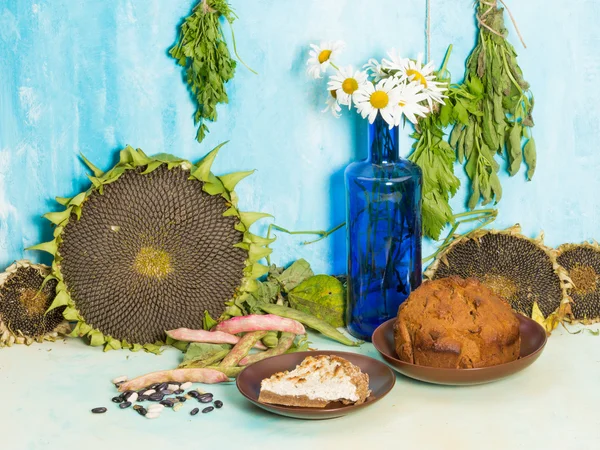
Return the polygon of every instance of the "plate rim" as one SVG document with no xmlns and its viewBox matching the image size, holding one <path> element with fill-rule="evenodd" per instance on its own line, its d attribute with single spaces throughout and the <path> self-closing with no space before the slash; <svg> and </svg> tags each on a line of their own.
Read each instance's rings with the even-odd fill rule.
<svg viewBox="0 0 600 450">
<path fill-rule="evenodd" d="M 382 351 L 376 343 L 377 341 L 372 338 L 372 344 L 379 354 L 383 357 L 392 359 L 395 363 L 409 367 L 424 368 L 432 372 L 442 373 L 444 372 L 459 373 L 473 373 L 495 369 L 499 367 L 505 367 L 518 364 L 525 359 L 530 359 L 534 357 L 544 349 L 548 341 L 548 336 L 545 329 L 538 323 L 534 320 L 519 313 L 514 314 L 521 318 L 527 322 L 535 323 L 533 324 L 543 331 L 544 340 L 542 344 L 533 352 L 522 358 L 512 361 L 488 367 L 472 368 L 461 369 L 433 367 L 415 364 L 400 360 L 394 351 L 394 355 L 390 355 Z M 389 323 L 397 320 L 397 318 L 393 318 L 386 321 L 376 328 L 372 336 L 378 333 L 383 333 L 383 330 Z M 398 372 L 408 377 L 413 378 L 401 372 Z"/>
<path fill-rule="evenodd" d="M 238 390 L 248 401 L 265 410 L 273 413 L 278 412 L 295 414 L 294 417 L 305 412 L 323 417 L 330 416 L 333 418 L 346 415 L 345 411 L 353 412 L 376 403 L 390 393 L 395 386 L 396 382 L 396 375 L 393 369 L 389 365 L 384 362 L 369 356 L 360 353 L 332 350 L 315 350 L 311 351 L 297 352 L 291 354 L 300 356 L 301 355 L 308 356 L 320 354 L 332 354 L 336 356 L 352 355 L 371 359 L 385 368 L 389 375 L 391 382 L 390 387 L 371 401 L 363 403 L 359 405 L 354 404 L 341 406 L 333 409 L 313 408 L 268 404 L 262 403 L 252 397 L 240 387 L 240 379 L 245 371 L 251 367 L 273 358 L 277 358 L 289 354 L 271 356 L 248 366 L 244 368 L 236 378 L 236 386 Z M 280 414 L 289 417 L 287 414 Z"/>
</svg>

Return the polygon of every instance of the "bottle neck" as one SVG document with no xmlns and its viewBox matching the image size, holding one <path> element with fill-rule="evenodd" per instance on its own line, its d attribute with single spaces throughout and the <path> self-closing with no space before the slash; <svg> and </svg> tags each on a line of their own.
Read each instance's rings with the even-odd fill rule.
<svg viewBox="0 0 600 450">
<path fill-rule="evenodd" d="M 394 126 L 391 130 L 379 113 L 373 124 L 369 124 L 368 135 L 368 146 L 369 150 L 368 161 L 374 164 L 383 164 L 392 163 L 400 161 L 399 150 L 399 126 Z"/>
</svg>

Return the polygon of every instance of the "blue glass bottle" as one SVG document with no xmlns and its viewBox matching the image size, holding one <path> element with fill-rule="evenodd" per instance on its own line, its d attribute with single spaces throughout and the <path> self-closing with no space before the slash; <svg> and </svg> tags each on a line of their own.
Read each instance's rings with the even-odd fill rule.
<svg viewBox="0 0 600 450">
<path fill-rule="evenodd" d="M 399 137 L 398 126 L 391 129 L 379 114 L 374 123 L 369 125 L 368 138 L 369 155 L 366 160 L 350 164 L 345 171 L 345 180 L 347 200 L 347 214 L 346 218 L 348 263 L 347 324 L 350 333 L 357 338 L 370 341 L 372 333 L 380 324 L 397 315 L 398 307 L 421 282 L 422 277 L 421 260 L 421 206 L 422 172 L 417 165 L 399 156 Z"/>
</svg>

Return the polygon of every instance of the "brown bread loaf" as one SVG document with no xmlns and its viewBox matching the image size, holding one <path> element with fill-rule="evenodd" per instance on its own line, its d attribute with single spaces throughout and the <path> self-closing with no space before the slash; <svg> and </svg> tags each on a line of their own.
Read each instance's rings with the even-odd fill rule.
<svg viewBox="0 0 600 450">
<path fill-rule="evenodd" d="M 400 307 L 394 329 L 396 351 L 401 360 L 419 365 L 443 368 L 480 368 L 509 362 L 518 359 L 520 351 L 520 338 L 519 321 L 509 304 L 473 277 L 465 280 L 458 276 L 431 281 L 426 281 L 410 295 L 409 299 Z"/>
</svg>

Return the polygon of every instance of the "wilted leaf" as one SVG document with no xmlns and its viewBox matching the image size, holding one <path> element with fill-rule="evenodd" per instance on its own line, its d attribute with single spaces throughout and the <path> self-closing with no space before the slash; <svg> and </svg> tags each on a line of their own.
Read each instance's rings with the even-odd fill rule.
<svg viewBox="0 0 600 450">
<path fill-rule="evenodd" d="M 293 308 L 304 312 L 326 321 L 337 328 L 345 325 L 345 306 L 346 302 L 344 290 L 342 283 L 334 277 L 326 275 L 317 275 L 306 280 L 291 291 L 288 295 L 288 300 Z"/>
</svg>

